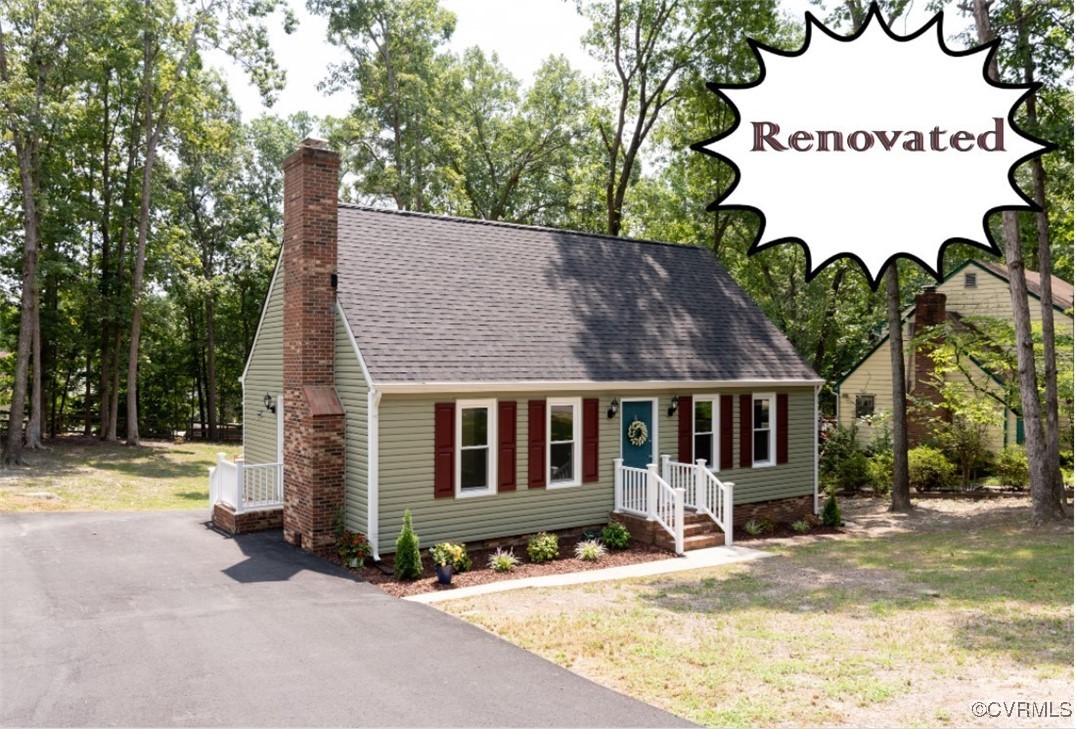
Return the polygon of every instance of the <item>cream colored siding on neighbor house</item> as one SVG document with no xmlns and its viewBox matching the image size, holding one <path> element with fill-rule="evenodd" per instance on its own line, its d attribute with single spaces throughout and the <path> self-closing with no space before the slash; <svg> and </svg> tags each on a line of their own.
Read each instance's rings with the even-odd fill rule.
<svg viewBox="0 0 1076 729">
<path fill-rule="evenodd" d="M 946 295 L 946 310 L 960 313 L 963 317 L 994 317 L 1012 320 L 1012 307 L 1008 283 L 989 273 L 974 266 L 968 266 L 938 287 L 938 291 Z M 1059 334 L 1064 333 L 1071 335 L 1073 331 L 1073 322 L 1072 317 L 1055 310 L 1055 326 Z M 1042 320 L 1041 300 L 1030 294 L 1028 299 L 1031 322 L 1036 323 Z M 965 287 L 965 273 L 976 273 L 976 287 Z"/>
<path fill-rule="evenodd" d="M 546 399 L 546 395 L 511 392 L 492 395 L 384 396 L 380 404 L 379 549 L 382 553 L 394 552 L 404 510 L 412 509 L 415 527 L 424 547 L 443 540 L 470 541 L 549 530 L 604 524 L 614 506 L 614 459 L 620 456 L 620 416 L 609 419 L 605 414 L 613 397 L 624 398 L 655 396 L 604 392 L 556 392 L 557 397 L 599 398 L 599 481 L 561 489 L 527 489 L 528 399 Z M 433 493 L 434 403 L 477 398 L 517 401 L 516 491 L 477 497 L 435 499 Z M 744 503 L 813 493 L 813 387 L 778 390 L 789 393 L 789 463 L 768 468 L 728 470 L 720 478 L 736 482 L 735 502 Z M 667 416 L 673 391 L 660 393 L 657 412 L 659 452 L 677 457 L 678 415 Z M 738 463 L 738 397 L 734 404 L 734 454 Z M 737 395 L 745 390 L 726 390 L 721 393 Z M 682 389 L 674 394 L 702 394 Z"/>
<path fill-rule="evenodd" d="M 360 364 L 345 327 L 343 320 L 338 313 L 336 322 L 335 351 L 335 389 L 345 412 L 345 511 L 347 527 L 353 531 L 367 532 L 368 500 L 368 389 Z"/>
<path fill-rule="evenodd" d="M 256 336 L 248 363 L 244 383 L 243 423 L 244 459 L 249 464 L 278 462 L 277 415 L 266 410 L 262 401 L 267 392 L 277 401 L 277 406 L 282 408 L 283 374 L 283 275 L 282 270 L 275 275 L 261 324 Z"/>
</svg>

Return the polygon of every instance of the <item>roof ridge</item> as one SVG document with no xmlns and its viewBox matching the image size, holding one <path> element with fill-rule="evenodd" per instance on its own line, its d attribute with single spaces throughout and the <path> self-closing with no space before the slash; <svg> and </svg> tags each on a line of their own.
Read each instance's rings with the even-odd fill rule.
<svg viewBox="0 0 1076 729">
<path fill-rule="evenodd" d="M 696 244 L 677 243 L 624 236 L 616 236 L 605 233 L 597 233 L 545 226 L 531 225 L 498 220 L 494 221 L 476 218 L 469 218 L 433 213 L 428 213 L 349 203 L 338 203 L 338 207 L 385 214 L 445 221 L 529 231 L 556 233 L 644 245 L 654 245 L 699 251 L 709 253 L 705 248 Z"/>
</svg>

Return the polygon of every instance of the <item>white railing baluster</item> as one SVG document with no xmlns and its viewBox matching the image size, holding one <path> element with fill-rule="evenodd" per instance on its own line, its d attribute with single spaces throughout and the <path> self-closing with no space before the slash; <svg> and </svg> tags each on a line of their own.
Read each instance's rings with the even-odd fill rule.
<svg viewBox="0 0 1076 729">
<path fill-rule="evenodd" d="M 731 546 L 733 542 L 733 488 L 735 484 L 731 481 L 724 484 L 723 517 L 722 521 L 725 532 L 725 546 Z"/>
<path fill-rule="evenodd" d="M 677 554 L 684 554 L 684 502 L 685 488 L 679 487 L 674 490 L 674 507 L 673 522 L 674 528 L 675 550 Z"/>
<path fill-rule="evenodd" d="M 624 507 L 624 502 L 623 493 L 624 487 L 623 458 L 616 458 L 614 461 L 614 511 L 618 513 L 623 511 Z"/>
<path fill-rule="evenodd" d="M 706 459 L 697 459 L 693 474 L 694 498 L 693 506 L 697 512 L 705 510 L 708 505 L 707 496 Z"/>
</svg>

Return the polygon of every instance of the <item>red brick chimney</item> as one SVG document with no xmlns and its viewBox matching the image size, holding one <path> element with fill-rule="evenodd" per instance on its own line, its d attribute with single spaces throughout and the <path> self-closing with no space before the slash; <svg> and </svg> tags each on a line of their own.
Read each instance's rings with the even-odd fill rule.
<svg viewBox="0 0 1076 729">
<path fill-rule="evenodd" d="M 344 503 L 344 413 L 334 388 L 335 313 L 335 279 L 337 263 L 337 204 L 339 156 L 319 140 L 307 139 L 284 162 L 284 343 L 283 366 L 284 398 L 284 536 L 287 541 L 307 551 L 322 553 L 329 551 L 334 544 L 333 519 Z"/>
<path fill-rule="evenodd" d="M 934 378 L 935 366 L 931 354 L 944 338 L 939 336 L 919 343 L 916 347 L 912 361 L 911 388 L 909 395 L 919 403 L 920 407 L 915 415 L 909 417 L 908 422 L 909 443 L 913 446 L 927 439 L 930 433 L 927 421 L 932 418 L 945 417 L 947 413 L 939 407 L 930 407 L 929 402 L 939 406 L 942 401 L 941 393 Z M 913 336 L 918 340 L 926 329 L 944 323 L 946 319 L 946 296 L 932 287 L 926 287 L 915 299 Z"/>
</svg>

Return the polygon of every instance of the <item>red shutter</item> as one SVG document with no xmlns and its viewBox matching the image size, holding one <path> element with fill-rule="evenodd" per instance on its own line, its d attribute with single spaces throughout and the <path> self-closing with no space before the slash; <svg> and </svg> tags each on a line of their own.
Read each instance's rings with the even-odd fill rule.
<svg viewBox="0 0 1076 729">
<path fill-rule="evenodd" d="M 517 403 L 513 400 L 498 402 L 498 492 L 516 491 L 517 422 Z"/>
<path fill-rule="evenodd" d="M 776 399 L 777 399 L 776 434 L 776 462 L 779 464 L 784 464 L 788 462 L 788 430 L 789 426 L 788 417 L 788 395 L 785 393 L 778 393 Z"/>
<path fill-rule="evenodd" d="M 547 479 L 545 459 L 546 451 L 546 404 L 544 400 L 530 400 L 528 404 L 528 484 L 529 488 L 545 488 Z"/>
<path fill-rule="evenodd" d="M 753 407 L 752 396 L 748 394 L 741 394 L 740 399 L 740 467 L 747 468 L 752 466 L 753 454 Z"/>
<path fill-rule="evenodd" d="M 720 399 L 720 469 L 730 469 L 734 467 L 733 446 L 733 395 L 722 395 Z"/>
<path fill-rule="evenodd" d="M 455 440 L 455 403 L 435 403 L 435 422 L 434 445 L 435 453 L 434 476 L 434 498 L 452 498 L 455 494 L 455 473 L 454 462 Z"/>
<path fill-rule="evenodd" d="M 599 402 L 597 398 L 583 399 L 582 406 L 583 411 L 582 416 L 582 479 L 584 483 L 599 481 Z"/>
<path fill-rule="evenodd" d="M 693 438 L 694 412 L 692 396 L 679 396 L 678 403 L 679 424 L 678 443 L 678 460 L 682 463 L 693 463 Z"/>
</svg>

